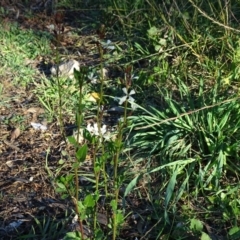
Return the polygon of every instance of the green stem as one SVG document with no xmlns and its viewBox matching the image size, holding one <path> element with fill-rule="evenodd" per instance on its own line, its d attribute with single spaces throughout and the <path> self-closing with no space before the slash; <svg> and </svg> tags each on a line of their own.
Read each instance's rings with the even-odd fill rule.
<svg viewBox="0 0 240 240">
<path fill-rule="evenodd" d="M 98 130 L 100 137 L 95 145 L 93 156 L 93 160 L 94 172 L 96 183 L 95 191 L 96 195 L 98 194 L 99 190 L 99 183 L 100 171 L 98 168 L 96 160 L 96 156 L 99 149 L 101 149 L 101 154 L 104 155 L 105 151 L 103 142 L 103 138 L 101 130 L 102 116 L 102 111 L 101 107 L 103 100 L 103 89 L 104 85 L 103 68 L 103 52 L 102 47 L 100 43 L 98 43 L 98 47 L 100 58 L 100 67 L 101 75 L 100 79 L 101 81 L 99 94 L 99 98 L 97 104 L 98 104 L 97 111 L 97 117 L 96 121 L 97 121 Z M 107 185 L 107 178 L 105 168 L 105 162 L 103 159 L 102 166 L 102 170 L 104 178 L 105 193 L 107 197 L 108 192 Z M 97 225 L 97 204 L 95 204 L 95 207 L 93 217 L 93 228 L 95 232 Z"/>
<path fill-rule="evenodd" d="M 59 115 L 58 119 L 60 127 L 60 131 L 63 138 L 66 144 L 65 132 L 64 129 L 62 109 L 62 89 L 59 76 L 59 68 L 60 58 L 59 54 L 60 42 L 60 32 L 57 32 L 56 37 L 57 44 L 56 49 L 56 63 L 57 69 L 56 73 L 57 81 L 58 92 L 59 108 Z M 58 31 L 60 31 L 59 29 Z"/>
<path fill-rule="evenodd" d="M 96 158 L 97 148 L 95 148 L 93 154 L 93 160 L 94 172 L 96 183 L 96 187 L 95 192 L 98 193 L 99 189 L 99 171 L 97 171 L 95 167 L 96 165 Z M 95 206 L 93 216 L 93 230 L 95 233 L 97 226 L 97 204 L 95 204 Z"/>
<path fill-rule="evenodd" d="M 102 154 L 103 156 L 105 152 L 105 150 L 103 142 L 103 137 L 101 131 L 101 126 L 103 114 L 102 113 L 101 105 L 103 101 L 103 90 L 104 84 L 103 67 L 103 50 L 101 45 L 99 44 L 100 62 L 101 80 L 100 89 L 100 98 L 98 102 L 97 118 L 98 130 L 100 134 L 100 142 Z M 106 170 L 106 166 L 105 161 L 103 161 L 102 166 L 102 170 L 104 178 L 104 183 L 106 198 L 108 194 L 108 188 Z"/>
<path fill-rule="evenodd" d="M 83 96 L 82 92 L 83 86 L 84 74 L 80 74 L 79 78 L 82 78 L 77 80 L 79 80 L 79 99 L 77 116 L 77 143 L 79 144 L 80 132 L 83 121 L 83 117 L 82 100 Z M 74 170 L 76 190 L 75 193 L 74 205 L 75 203 L 76 212 L 78 216 L 80 229 L 81 234 L 81 238 L 84 239 L 84 235 L 82 222 L 78 208 L 79 188 L 78 169 L 76 166 L 78 165 L 78 161 L 77 158 L 76 158 Z M 78 145 L 76 151 L 78 151 L 79 147 Z"/>
<path fill-rule="evenodd" d="M 118 201 L 119 195 L 119 190 L 118 173 L 118 166 L 119 158 L 121 151 L 122 147 L 123 133 L 124 127 L 126 126 L 127 122 L 127 101 L 125 101 L 124 106 L 124 115 L 123 122 L 120 122 L 119 125 L 118 133 L 117 138 L 117 147 L 116 152 L 114 156 L 114 188 L 115 202 L 117 205 Z M 115 240 L 117 236 L 118 225 L 117 220 L 117 211 L 113 211 L 113 240 Z"/>
</svg>

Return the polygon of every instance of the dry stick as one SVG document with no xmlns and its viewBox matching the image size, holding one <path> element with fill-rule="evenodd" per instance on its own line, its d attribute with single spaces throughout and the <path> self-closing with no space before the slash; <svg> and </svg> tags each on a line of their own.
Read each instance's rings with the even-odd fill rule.
<svg viewBox="0 0 240 240">
<path fill-rule="evenodd" d="M 225 103 L 236 100 L 240 99 L 240 97 L 236 97 L 236 98 L 229 99 L 218 103 L 203 107 L 199 109 L 194 110 L 184 113 L 183 113 L 178 116 L 166 119 L 156 123 L 152 124 L 151 124 L 147 126 L 136 128 L 135 128 L 136 130 L 149 128 L 154 126 L 159 125 L 166 122 L 175 120 L 184 116 L 192 114 L 206 109 L 212 108 L 214 107 L 222 104 Z"/>
<path fill-rule="evenodd" d="M 158 223 L 156 223 L 144 234 L 145 235 L 141 237 L 140 240 L 146 239 L 146 236 L 159 224 L 162 219 L 161 217 L 157 222 Z"/>
<path fill-rule="evenodd" d="M 15 150 L 16 151 L 21 152 L 21 153 L 24 151 L 10 142 L 6 140 L 3 140 L 3 144 L 4 143 L 9 147 Z"/>
<path fill-rule="evenodd" d="M 233 28 L 227 25 L 224 25 L 224 24 L 217 21 L 212 18 L 208 15 L 195 4 L 192 0 L 188 0 L 202 15 L 214 23 L 220 26 L 225 28 L 236 32 L 240 32 L 240 30 Z"/>
</svg>

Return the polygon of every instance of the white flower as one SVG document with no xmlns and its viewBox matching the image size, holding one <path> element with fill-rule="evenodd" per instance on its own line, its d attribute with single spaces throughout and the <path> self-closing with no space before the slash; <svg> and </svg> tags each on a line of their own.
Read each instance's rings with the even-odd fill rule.
<svg viewBox="0 0 240 240">
<path fill-rule="evenodd" d="M 97 77 L 95 76 L 93 72 L 91 72 L 87 77 L 91 82 L 92 84 L 96 84 L 98 81 Z"/>
<path fill-rule="evenodd" d="M 124 88 L 122 89 L 125 94 L 126 95 L 120 98 L 115 98 L 115 100 L 118 100 L 120 105 L 121 105 L 126 101 L 128 101 L 131 105 L 131 107 L 134 111 L 137 107 L 137 104 L 133 102 L 135 102 L 135 99 L 131 96 L 135 94 L 135 91 L 133 90 L 131 90 L 128 94 L 127 89 L 128 88 Z"/>
<path fill-rule="evenodd" d="M 98 125 L 99 124 L 95 123 L 93 125 L 89 123 L 87 126 L 87 130 L 89 131 L 91 135 L 100 136 L 100 134 L 101 133 L 101 135 L 104 135 L 105 134 L 107 130 L 106 125 L 103 125 L 100 130 L 101 132 L 100 131 L 99 133 Z"/>
<path fill-rule="evenodd" d="M 101 42 L 103 48 L 105 49 L 114 50 L 115 48 L 115 47 L 111 41 L 112 40 L 107 40 L 106 44 L 105 42 Z"/>
</svg>

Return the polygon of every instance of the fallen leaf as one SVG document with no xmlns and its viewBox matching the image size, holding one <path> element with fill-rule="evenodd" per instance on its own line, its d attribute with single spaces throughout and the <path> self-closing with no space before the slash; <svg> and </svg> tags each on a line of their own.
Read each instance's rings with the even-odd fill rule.
<svg viewBox="0 0 240 240">
<path fill-rule="evenodd" d="M 28 109 L 27 108 L 26 113 L 35 113 L 40 114 L 45 112 L 44 109 L 43 109 L 39 107 L 32 107 Z"/>
<path fill-rule="evenodd" d="M 100 98 L 100 95 L 98 93 L 94 92 L 90 94 L 92 95 L 91 96 L 97 100 L 101 99 Z"/>
<path fill-rule="evenodd" d="M 10 139 L 12 140 L 10 141 L 13 141 L 19 137 L 21 133 L 21 132 L 19 128 L 17 128 L 13 131 L 12 131 Z"/>
<path fill-rule="evenodd" d="M 10 168 L 12 168 L 14 166 L 13 161 L 10 160 L 6 162 L 6 165 Z"/>
<path fill-rule="evenodd" d="M 103 214 L 98 212 L 97 215 L 97 219 L 100 224 L 107 225 L 108 224 L 108 220 L 106 214 Z"/>
<path fill-rule="evenodd" d="M 86 94 L 84 98 L 85 98 L 85 100 L 92 102 L 98 102 L 96 101 L 100 99 L 100 98 L 99 94 L 95 92 L 91 93 Z"/>
</svg>

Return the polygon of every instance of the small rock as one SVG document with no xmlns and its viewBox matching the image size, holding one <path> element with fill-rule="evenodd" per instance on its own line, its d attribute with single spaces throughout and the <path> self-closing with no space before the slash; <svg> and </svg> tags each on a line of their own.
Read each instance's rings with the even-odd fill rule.
<svg viewBox="0 0 240 240">
<path fill-rule="evenodd" d="M 59 76 L 62 77 L 68 77 L 72 79 L 74 78 L 74 68 L 79 71 L 80 69 L 80 63 L 78 61 L 74 60 L 69 60 L 59 64 Z M 57 67 L 55 64 L 50 70 L 52 75 L 56 76 L 57 72 Z"/>
</svg>

